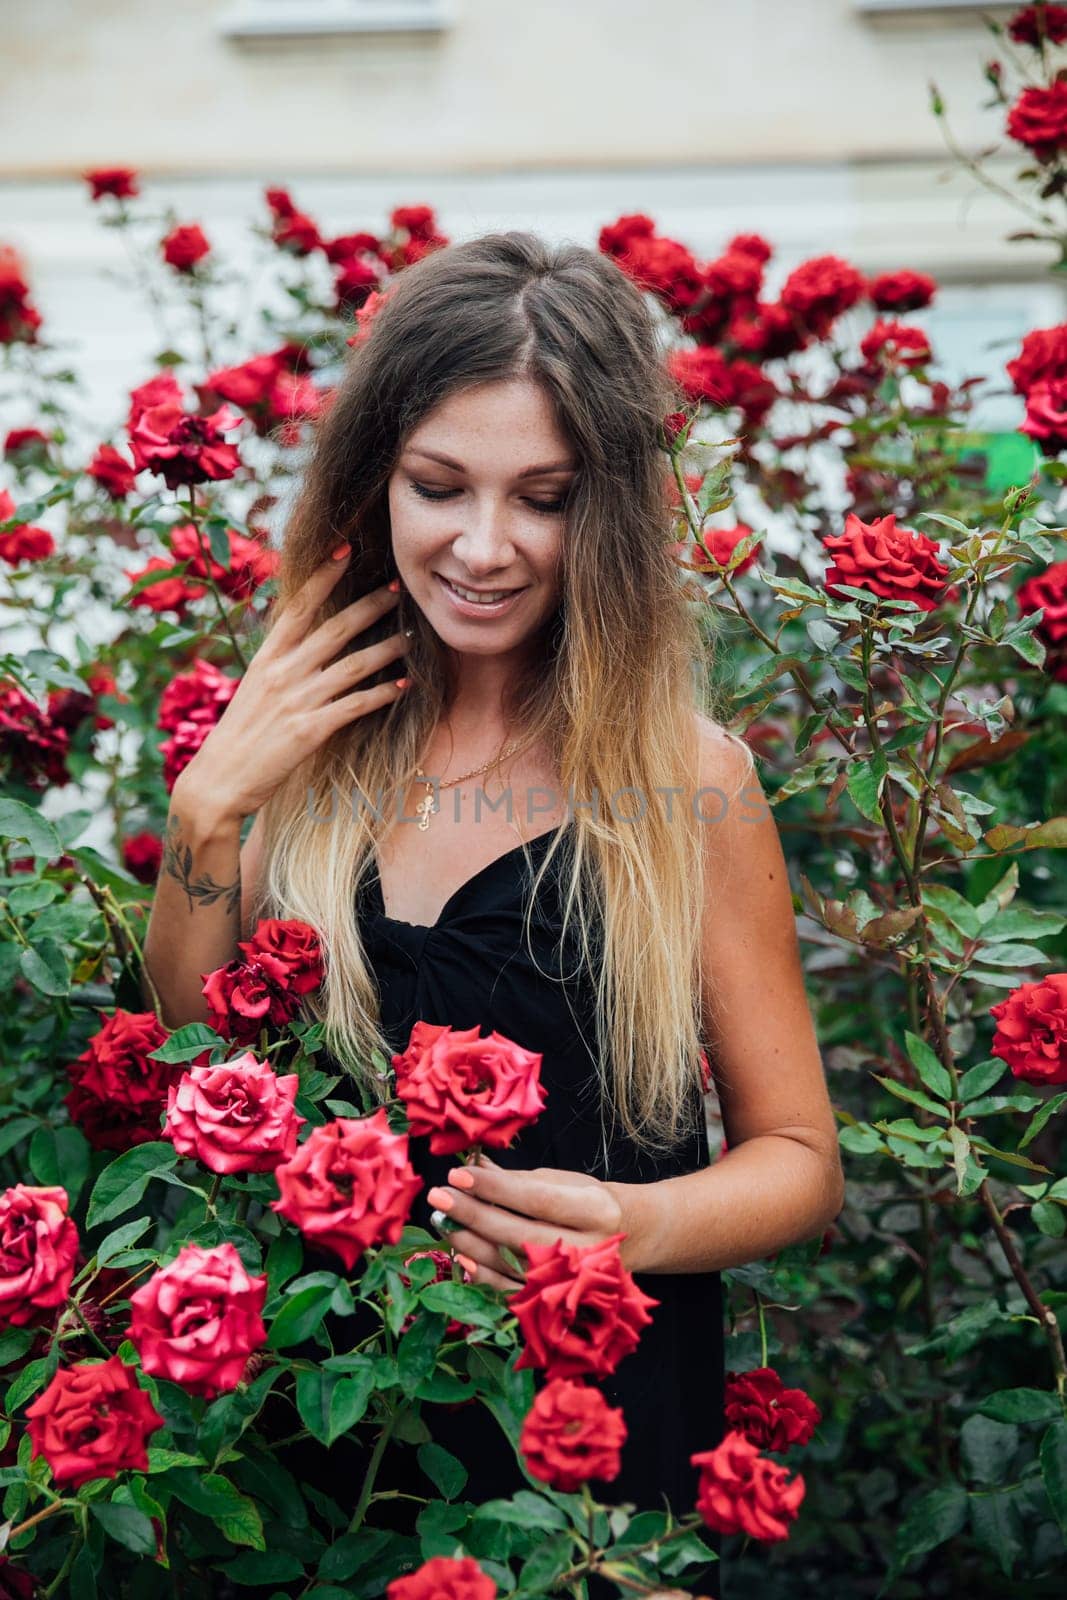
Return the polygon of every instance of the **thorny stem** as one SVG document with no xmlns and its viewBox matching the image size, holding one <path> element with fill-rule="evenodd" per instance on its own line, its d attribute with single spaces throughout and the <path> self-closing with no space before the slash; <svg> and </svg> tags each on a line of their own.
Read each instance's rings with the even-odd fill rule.
<svg viewBox="0 0 1067 1600">
<path fill-rule="evenodd" d="M 189 515 L 194 529 L 204 568 L 203 576 L 214 597 L 221 619 L 228 635 L 236 658 L 242 672 L 246 672 L 248 665 L 234 632 L 223 598 L 211 571 L 212 558 L 210 548 L 205 546 L 204 538 L 199 522 L 194 487 L 189 484 Z"/>
<path fill-rule="evenodd" d="M 359 1498 L 347 1531 L 351 1534 L 357 1532 L 362 1523 L 371 1499 L 375 1480 L 383 1457 L 391 1436 L 407 1408 L 402 1405 L 388 1416 L 381 1429 L 373 1449 Z"/>
</svg>

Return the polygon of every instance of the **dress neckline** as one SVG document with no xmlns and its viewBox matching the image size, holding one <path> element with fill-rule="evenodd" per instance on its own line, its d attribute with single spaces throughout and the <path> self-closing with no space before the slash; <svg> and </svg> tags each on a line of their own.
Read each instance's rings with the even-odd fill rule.
<svg viewBox="0 0 1067 1600">
<path fill-rule="evenodd" d="M 374 872 L 366 881 L 377 903 L 377 915 L 385 922 L 427 934 L 441 927 L 457 901 L 475 884 L 505 862 L 526 849 L 532 849 L 543 841 L 547 841 L 571 824 L 567 823 L 546 830 L 496 856 L 457 887 L 444 903 L 435 921 L 431 924 L 418 923 L 393 917 L 385 912 L 377 861 L 374 857 Z"/>
</svg>

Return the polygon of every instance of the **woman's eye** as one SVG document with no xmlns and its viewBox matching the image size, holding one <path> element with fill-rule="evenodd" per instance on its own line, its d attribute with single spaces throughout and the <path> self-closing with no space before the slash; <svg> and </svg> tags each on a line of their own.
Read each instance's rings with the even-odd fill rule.
<svg viewBox="0 0 1067 1600">
<path fill-rule="evenodd" d="M 412 480 L 411 487 L 420 498 L 436 502 L 448 500 L 462 492 L 457 488 L 435 490 Z M 568 497 L 564 496 L 548 501 L 527 498 L 526 503 L 534 510 L 545 515 L 559 515 L 565 510 Z"/>
</svg>

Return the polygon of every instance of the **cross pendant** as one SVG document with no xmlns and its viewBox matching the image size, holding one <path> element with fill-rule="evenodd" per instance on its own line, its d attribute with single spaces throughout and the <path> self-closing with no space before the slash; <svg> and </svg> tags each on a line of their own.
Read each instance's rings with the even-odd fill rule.
<svg viewBox="0 0 1067 1600">
<path fill-rule="evenodd" d="M 430 816 L 436 808 L 433 803 L 431 791 L 428 790 L 426 796 L 416 804 L 415 809 L 420 818 L 418 825 L 420 831 L 428 831 Z"/>
</svg>

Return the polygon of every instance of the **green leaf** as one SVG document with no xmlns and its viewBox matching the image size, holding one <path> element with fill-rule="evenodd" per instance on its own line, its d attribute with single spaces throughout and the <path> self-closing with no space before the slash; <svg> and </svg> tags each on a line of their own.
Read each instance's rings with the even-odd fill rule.
<svg viewBox="0 0 1067 1600">
<path fill-rule="evenodd" d="M 1050 1118 L 1060 1110 L 1067 1102 L 1067 1091 L 1050 1098 L 1041 1109 L 1036 1112 L 1029 1125 L 1026 1132 L 1019 1142 L 1019 1149 L 1024 1148 L 1043 1128 Z"/>
<path fill-rule="evenodd" d="M 54 939 L 41 936 L 33 948 L 24 948 L 20 953 L 19 966 L 23 976 L 41 993 L 50 997 L 59 997 L 69 994 L 71 986 L 70 965 L 62 948 Z"/>
<path fill-rule="evenodd" d="M 506 1308 L 488 1298 L 485 1292 L 475 1286 L 452 1282 L 446 1280 L 428 1285 L 421 1293 L 421 1303 L 427 1310 L 442 1313 L 447 1316 L 477 1327 L 494 1328 L 506 1313 Z"/>
<path fill-rule="evenodd" d="M 69 1207 L 73 1209 L 89 1171 L 90 1147 L 80 1128 L 68 1125 L 58 1128 L 40 1126 L 30 1143 L 29 1162 L 31 1171 L 39 1183 L 45 1186 L 62 1187 L 68 1195 Z"/>
<path fill-rule="evenodd" d="M 871 1075 L 889 1092 L 898 1098 L 921 1107 L 942 1119 L 947 1115 L 945 1106 L 934 1101 L 928 1096 L 908 1086 L 875 1074 Z"/>
<path fill-rule="evenodd" d="M 221 1569 L 235 1584 L 248 1586 L 283 1583 L 302 1578 L 305 1570 L 302 1562 L 296 1555 L 285 1551 L 252 1550 L 243 1553 L 233 1560 L 222 1565 Z"/>
<path fill-rule="evenodd" d="M 520 1576 L 520 1587 L 536 1593 L 540 1589 L 550 1589 L 554 1581 L 571 1563 L 573 1543 L 573 1535 L 569 1532 L 557 1534 L 543 1541 L 523 1565 Z"/>
<path fill-rule="evenodd" d="M 1001 1483 L 1009 1469 L 1012 1456 L 1018 1444 L 1018 1428 L 1014 1425 L 997 1421 L 977 1412 L 965 1421 L 960 1431 L 961 1457 L 963 1466 L 968 1476 L 979 1484 L 994 1485 Z"/>
<path fill-rule="evenodd" d="M 928 1491 L 913 1504 L 897 1534 L 893 1555 L 893 1574 L 899 1573 L 910 1560 L 939 1546 L 959 1533 L 964 1525 L 968 1510 L 968 1496 L 959 1484 L 948 1483 Z"/>
<path fill-rule="evenodd" d="M 349 1377 L 340 1378 L 334 1386 L 329 1404 L 328 1423 L 325 1443 L 329 1446 L 358 1423 L 365 1415 L 370 1396 L 374 1387 L 374 1371 L 369 1365 L 365 1372 Z"/>
<path fill-rule="evenodd" d="M 275 1350 L 301 1343 L 312 1336 L 319 1328 L 329 1309 L 333 1291 L 330 1285 L 317 1285 L 302 1289 L 287 1298 L 271 1324 L 268 1335 L 268 1347 Z"/>
<path fill-rule="evenodd" d="M 102 1267 L 129 1247 L 145 1230 L 150 1224 L 150 1218 L 140 1218 L 124 1224 L 108 1233 L 95 1252 L 98 1265 Z"/>
<path fill-rule="evenodd" d="M 156 1536 L 149 1517 L 133 1506 L 104 1501 L 91 1503 L 90 1510 L 110 1537 L 136 1554 L 154 1556 L 156 1552 Z"/>
<path fill-rule="evenodd" d="M 948 1101 L 952 1099 L 952 1082 L 949 1074 L 931 1047 L 924 1040 L 905 1029 L 905 1039 L 908 1056 L 926 1087 L 943 1100 Z"/>
<path fill-rule="evenodd" d="M 97 1594 L 96 1576 L 93 1556 L 89 1546 L 85 1545 L 78 1553 L 72 1565 L 69 1581 L 69 1592 L 70 1600 L 96 1600 Z"/>
<path fill-rule="evenodd" d="M 4 1403 L 7 1414 L 12 1415 L 46 1385 L 55 1371 L 55 1362 L 48 1357 L 42 1357 L 27 1364 L 14 1379 L 7 1391 Z"/>
<path fill-rule="evenodd" d="M 568 1527 L 568 1519 L 562 1510 L 552 1502 L 532 1491 L 523 1489 L 517 1492 L 512 1499 L 499 1499 L 483 1502 L 472 1513 L 472 1520 L 494 1520 L 526 1527 L 550 1530 Z"/>
<path fill-rule="evenodd" d="M 229 1480 L 220 1474 L 210 1473 L 200 1478 L 195 1470 L 180 1468 L 171 1470 L 159 1479 L 159 1483 L 168 1485 L 183 1503 L 215 1523 L 220 1533 L 231 1543 L 251 1546 L 261 1551 L 266 1549 L 261 1517 L 255 1502 L 239 1492 Z"/>
<path fill-rule="evenodd" d="M 152 1177 L 159 1173 L 171 1171 L 177 1163 L 178 1157 L 173 1145 L 168 1142 L 158 1141 L 137 1146 L 119 1156 L 102 1171 L 95 1184 L 90 1199 L 86 1225 L 90 1229 L 100 1223 L 113 1220 L 129 1210 L 141 1200 Z"/>
<path fill-rule="evenodd" d="M 451 1453 L 435 1443 L 427 1443 L 420 1448 L 417 1456 L 418 1464 L 434 1484 L 445 1500 L 452 1501 L 459 1495 L 467 1482 L 468 1474 L 466 1467 Z"/>
<path fill-rule="evenodd" d="M 0 1368 L 6 1367 L 26 1353 L 37 1335 L 33 1328 L 18 1328 L 10 1327 L 0 1333 Z"/>
<path fill-rule="evenodd" d="M 345 1534 L 326 1550 L 320 1560 L 317 1577 L 343 1583 L 355 1576 L 361 1569 L 371 1564 L 389 1543 L 393 1536 L 388 1530 L 363 1527 L 355 1534 Z"/>
<path fill-rule="evenodd" d="M 1061 1414 L 1061 1408 L 1056 1395 L 1050 1391 L 1021 1387 L 998 1391 L 987 1398 L 978 1408 L 979 1413 L 1002 1423 L 1021 1423 L 1056 1420 Z"/>
<path fill-rule="evenodd" d="M 970 1517 L 972 1530 L 978 1543 L 994 1555 L 1003 1573 L 1010 1577 L 1015 1562 L 1022 1552 L 1022 1521 L 1019 1490 L 993 1493 L 975 1493 L 970 1496 Z"/>
<path fill-rule="evenodd" d="M 433 1311 L 421 1310 L 412 1326 L 400 1340 L 396 1358 L 398 1380 L 405 1394 L 411 1396 L 422 1380 L 433 1369 L 445 1323 L 444 1315 Z"/>
<path fill-rule="evenodd" d="M 285 1231 L 272 1241 L 268 1250 L 266 1260 L 266 1270 L 269 1286 L 272 1291 L 277 1291 L 300 1271 L 303 1263 L 303 1247 L 301 1239 L 295 1232 Z"/>
<path fill-rule="evenodd" d="M 995 1056 L 977 1064 L 962 1074 L 958 1083 L 959 1098 L 965 1104 L 969 1101 L 985 1094 L 999 1082 L 1006 1071 L 1007 1063 Z"/>
<path fill-rule="evenodd" d="M 38 811 L 14 799 L 0 797 L 0 837 L 27 841 L 31 854 L 36 858 L 44 858 L 50 861 L 54 860 L 64 853 L 61 841 L 53 824 Z"/>
<path fill-rule="evenodd" d="M 1067 1537 L 1067 1420 L 1061 1416 L 1055 1420 L 1043 1435 L 1039 1449 L 1042 1477 L 1047 1496 L 1062 1533 Z"/>
<path fill-rule="evenodd" d="M 1042 1201 L 1035 1204 L 1031 1209 L 1031 1219 L 1040 1232 L 1048 1237 L 1056 1238 L 1063 1237 L 1067 1229 L 1067 1219 L 1062 1208 L 1054 1202 Z"/>
<path fill-rule="evenodd" d="M 35 1131 L 40 1125 L 36 1118 L 25 1116 L 17 1116 L 0 1126 L 0 1155 L 6 1154 L 24 1139 Z"/>
<path fill-rule="evenodd" d="M 219 1034 L 205 1023 L 195 1022 L 175 1030 L 164 1043 L 149 1053 L 149 1058 L 171 1064 L 180 1064 L 196 1058 L 207 1049 L 213 1049 L 226 1043 Z"/>
<path fill-rule="evenodd" d="M 854 761 L 849 764 L 846 785 L 847 792 L 860 813 L 869 820 L 876 823 L 881 821 L 879 798 L 886 774 L 886 762 L 884 756 L 873 754 L 861 761 Z"/>
</svg>

